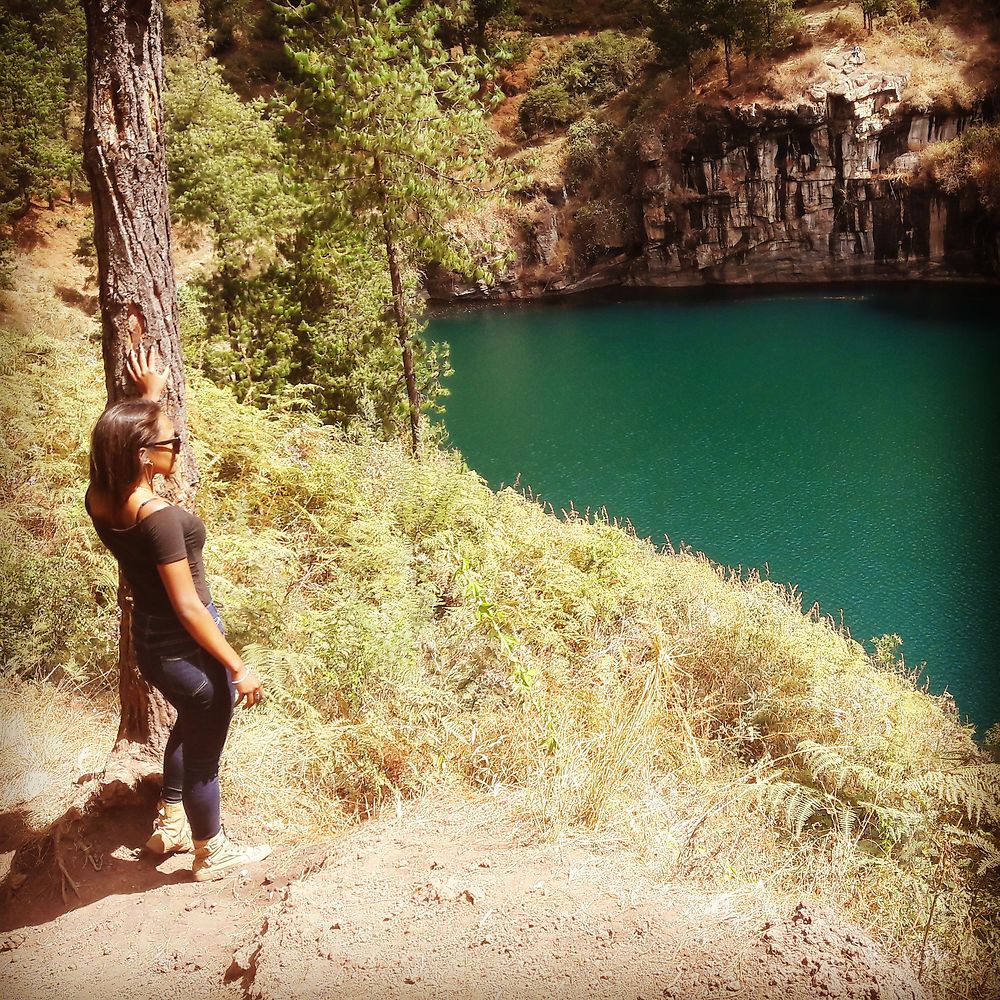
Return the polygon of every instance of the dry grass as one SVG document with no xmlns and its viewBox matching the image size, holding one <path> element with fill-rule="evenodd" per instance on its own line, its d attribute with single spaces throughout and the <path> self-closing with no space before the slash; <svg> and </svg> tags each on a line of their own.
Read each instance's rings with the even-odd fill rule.
<svg viewBox="0 0 1000 1000">
<path fill-rule="evenodd" d="M 901 95 L 903 103 L 921 111 L 933 109 L 968 109 L 988 91 L 996 77 L 1000 56 L 995 19 L 980 11 L 976 16 L 968 5 L 945 5 L 930 18 L 923 17 L 908 21 L 878 20 L 874 34 L 867 33 L 859 6 L 851 4 L 806 14 L 808 47 L 776 59 L 766 72 L 766 84 L 756 96 L 797 103 L 813 85 L 832 86 L 844 81 L 843 65 L 853 46 L 861 46 L 866 62 L 854 74 L 872 77 L 906 77 L 906 83 Z"/>
<path fill-rule="evenodd" d="M 72 797 L 73 783 L 82 775 L 101 770 L 117 730 L 117 716 L 105 697 L 83 699 L 49 683 L 24 681 L 9 674 L 2 674 L 0 681 L 0 813 L 20 812 L 29 828 L 44 828 L 60 816 Z"/>
</svg>

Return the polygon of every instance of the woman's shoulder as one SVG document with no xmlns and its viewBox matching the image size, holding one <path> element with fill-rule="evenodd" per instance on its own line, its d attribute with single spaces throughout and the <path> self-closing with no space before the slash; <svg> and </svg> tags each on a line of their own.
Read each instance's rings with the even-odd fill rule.
<svg viewBox="0 0 1000 1000">
<path fill-rule="evenodd" d="M 135 524 L 142 524 L 155 514 L 168 510 L 176 512 L 181 509 L 161 497 L 151 497 L 139 503 L 136 509 L 135 518 Z"/>
<path fill-rule="evenodd" d="M 203 524 L 197 515 L 180 506 L 161 498 L 157 497 L 140 506 L 136 513 L 136 526 L 145 526 L 144 534 L 157 533 L 161 531 L 173 532 L 179 530 L 187 534 L 197 525 Z"/>
<path fill-rule="evenodd" d="M 84 504 L 86 512 L 97 527 L 117 529 L 116 522 L 120 520 L 120 512 L 110 497 L 90 486 L 87 490 L 84 497 Z"/>
</svg>

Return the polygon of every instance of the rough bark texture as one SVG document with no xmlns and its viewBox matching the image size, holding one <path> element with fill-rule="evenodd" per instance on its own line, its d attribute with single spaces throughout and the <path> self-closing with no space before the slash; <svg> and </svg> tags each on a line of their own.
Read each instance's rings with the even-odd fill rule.
<svg viewBox="0 0 1000 1000">
<path fill-rule="evenodd" d="M 186 443 L 172 490 L 175 499 L 186 500 L 198 475 L 186 438 L 185 386 L 179 336 L 167 192 L 163 106 L 162 8 L 157 0 L 85 0 L 88 29 L 88 102 L 84 135 L 84 159 L 93 197 L 95 247 L 98 262 L 105 376 L 109 404 L 135 393 L 125 369 L 128 348 L 154 344 L 171 372 L 162 403 Z M 116 748 L 156 754 L 163 748 L 172 717 L 168 704 L 139 677 L 130 640 L 131 601 L 123 581 L 118 591 L 122 615 L 120 658 L 121 721 Z"/>
</svg>

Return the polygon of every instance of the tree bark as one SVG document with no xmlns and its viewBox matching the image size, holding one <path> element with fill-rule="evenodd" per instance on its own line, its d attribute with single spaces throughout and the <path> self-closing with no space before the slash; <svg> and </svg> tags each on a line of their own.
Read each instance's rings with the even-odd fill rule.
<svg viewBox="0 0 1000 1000">
<path fill-rule="evenodd" d="M 189 501 L 198 474 L 186 435 L 186 390 L 179 336 L 176 288 L 172 257 L 163 120 L 163 18 L 159 0 L 84 0 L 88 32 L 87 73 L 88 98 L 83 140 L 84 162 L 91 188 L 94 217 L 94 240 L 98 265 L 105 380 L 109 404 L 136 393 L 127 375 L 126 356 L 129 348 L 154 344 L 170 372 L 162 404 L 184 441 L 178 472 L 168 488 L 174 500 Z M 173 712 L 157 691 L 146 686 L 137 669 L 130 636 L 131 599 L 123 580 L 118 588 L 122 616 L 119 655 L 121 718 L 115 750 L 158 757 L 169 733 Z"/>
<path fill-rule="evenodd" d="M 385 244 L 393 296 L 393 308 L 402 355 L 402 361 L 408 401 L 412 454 L 417 457 L 420 449 L 421 427 L 420 400 L 416 380 L 412 347 L 405 297 L 398 252 L 389 216 L 389 208 L 382 183 L 383 177 L 381 159 L 375 156 L 375 170 L 382 197 L 381 209 Z"/>
</svg>

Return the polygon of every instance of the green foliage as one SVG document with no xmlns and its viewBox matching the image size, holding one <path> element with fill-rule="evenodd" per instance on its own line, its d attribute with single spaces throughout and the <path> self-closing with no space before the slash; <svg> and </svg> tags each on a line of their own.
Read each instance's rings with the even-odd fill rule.
<svg viewBox="0 0 1000 1000">
<path fill-rule="evenodd" d="M 407 5 L 378 0 L 356 24 L 316 4 L 284 12 L 286 31 L 299 79 L 287 105 L 308 171 L 324 173 L 316 182 L 327 194 L 327 212 L 341 219 L 349 218 L 379 241 L 388 232 L 405 245 L 407 259 L 418 268 L 432 262 L 472 275 L 481 264 L 475 251 L 444 224 L 459 211 L 474 204 L 487 173 L 491 139 L 478 94 L 475 59 L 452 60 L 435 35 L 440 8 L 428 4 L 406 18 Z"/>
<path fill-rule="evenodd" d="M 903 639 L 897 634 L 885 634 L 881 636 L 872 638 L 873 650 L 873 662 L 882 669 L 891 669 L 897 667 L 899 663 L 896 655 L 903 644 Z"/>
<path fill-rule="evenodd" d="M 303 162 L 296 178 L 288 168 L 292 150 L 282 146 L 262 101 L 242 102 L 225 83 L 215 61 L 177 60 L 170 75 L 167 105 L 171 132 L 170 178 L 174 217 L 211 235 L 216 268 L 181 293 L 187 356 L 218 384 L 230 386 L 241 400 L 264 406 L 310 406 L 326 420 L 343 425 L 359 420 L 389 436 L 400 427 L 399 348 L 384 312 L 391 293 L 385 271 L 384 248 L 351 219 L 333 218 L 309 164 Z M 431 398 L 446 368 L 446 360 L 434 350 L 421 357 L 419 379 Z"/>
<path fill-rule="evenodd" d="M 524 97 L 518 110 L 520 126 L 526 135 L 531 136 L 561 127 L 572 121 L 578 112 L 576 102 L 572 101 L 568 92 L 562 85 L 556 82 L 548 82 L 532 88 Z"/>
<path fill-rule="evenodd" d="M 197 60 L 176 59 L 168 76 L 165 103 L 169 140 L 168 156 L 171 208 L 174 219 L 208 230 L 219 268 L 233 276 L 266 266 L 276 255 L 276 242 L 293 231 L 297 210 L 283 172 L 283 152 L 262 100 L 243 103 L 224 81 L 218 63 L 212 59 Z"/>
<path fill-rule="evenodd" d="M 568 143 L 567 162 L 568 171 L 571 179 L 578 180 L 592 175 L 605 160 L 621 136 L 621 131 L 612 124 L 588 115 L 569 126 L 567 134 Z"/>
<path fill-rule="evenodd" d="M 686 67 L 690 78 L 692 61 L 696 55 L 713 47 L 716 40 L 709 27 L 710 16 L 708 0 L 652 0 L 650 11 L 651 36 L 659 51 L 661 60 L 667 67 L 673 69 Z"/>
<path fill-rule="evenodd" d="M 535 83 L 539 85 L 552 82 L 560 84 L 570 95 L 583 97 L 592 103 L 601 103 L 620 93 L 632 84 L 652 58 L 653 49 L 645 35 L 633 35 L 607 29 L 594 36 L 576 39 L 556 55 L 546 60 L 536 76 Z"/>
<path fill-rule="evenodd" d="M 87 393 L 86 410 L 99 406 L 99 382 L 83 388 L 77 375 L 72 390 L 45 374 L 53 364 L 53 348 L 47 337 L 27 337 L 7 327 L 0 328 L 0 492 L 5 500 L 0 516 L 0 574 L 6 583 L 0 589 L 0 664 L 23 677 L 67 678 L 80 683 L 107 683 L 117 653 L 116 573 L 96 551 L 92 539 L 82 532 L 80 490 L 86 474 L 84 425 L 68 426 L 81 408 L 80 395 Z M 59 438 L 40 446 L 39 406 L 61 427 Z M 53 399 L 49 394 L 67 388 L 66 399 Z"/>
<path fill-rule="evenodd" d="M 424 357 L 422 383 L 406 406 L 416 428 L 421 400 L 441 394 L 437 382 L 444 366 L 419 344 L 422 310 L 413 278 L 431 264 L 486 282 L 501 259 L 491 246 L 465 236 L 450 223 L 457 214 L 470 211 L 484 195 L 492 141 L 479 97 L 479 63 L 471 57 L 452 58 L 437 35 L 443 10 L 432 3 L 412 12 L 407 5 L 381 0 L 348 20 L 322 3 L 282 10 L 290 57 L 298 71 L 285 106 L 303 180 L 314 193 L 310 223 L 314 234 L 336 233 L 341 243 L 318 238 L 312 245 L 320 251 L 358 260 L 356 275 L 371 275 L 364 295 L 350 297 L 391 314 L 405 375 L 411 351 Z M 385 324 L 371 326 L 387 333 Z"/>
<path fill-rule="evenodd" d="M 943 191 L 952 195 L 968 188 L 975 190 L 982 208 L 996 216 L 1000 216 L 1000 124 L 985 124 L 969 128 L 957 139 L 929 146 L 921 155 L 921 167 Z"/>
<path fill-rule="evenodd" d="M 788 47 L 800 20 L 793 10 L 792 0 L 651 0 L 650 14 L 652 37 L 658 47 L 662 62 L 670 68 L 686 68 L 690 82 L 694 57 L 722 43 L 729 80 L 732 83 L 732 57 L 734 52 L 741 52 L 749 64 L 750 58 Z"/>
<path fill-rule="evenodd" d="M 547 59 L 538 72 L 519 109 L 519 119 L 522 130 L 529 136 L 563 126 L 579 117 L 589 105 L 604 102 L 628 88 L 652 59 L 654 49 L 644 35 L 631 35 L 607 29 L 594 36 L 575 40 Z"/>
<path fill-rule="evenodd" d="M 492 58 L 506 61 L 505 42 L 498 30 L 517 22 L 515 3 L 511 0 L 456 0 L 456 2 L 440 4 L 441 16 L 439 21 L 438 32 L 443 44 L 449 47 L 457 43 L 467 52 L 475 50 L 481 60 L 487 61 Z"/>
<path fill-rule="evenodd" d="M 82 12 L 75 4 L 61 2 L 50 5 L 17 2 L 0 13 L 0 220 L 11 210 L 26 205 L 32 197 L 53 197 L 58 183 L 78 181 L 80 172 L 80 154 L 70 141 L 70 120 L 74 107 L 79 108 L 82 97 L 84 40 Z"/>
<path fill-rule="evenodd" d="M 504 615 L 487 595 L 482 576 L 472 568 L 468 560 L 463 559 L 460 570 L 455 574 L 454 581 L 461 589 L 463 597 L 473 605 L 476 623 L 483 625 L 497 644 L 501 658 L 510 665 L 512 683 L 515 689 L 527 694 L 531 693 L 540 672 L 535 668 L 527 667 L 517 654 L 518 641 L 504 626 Z"/>
</svg>

